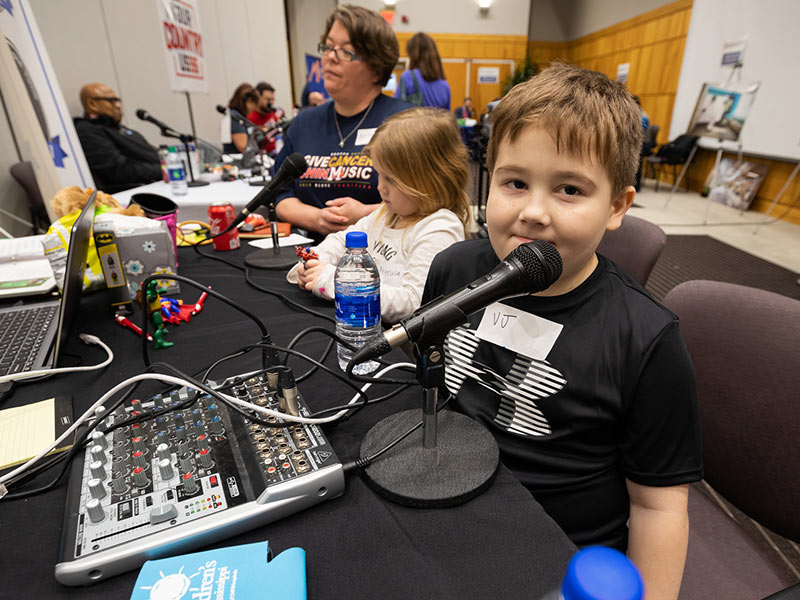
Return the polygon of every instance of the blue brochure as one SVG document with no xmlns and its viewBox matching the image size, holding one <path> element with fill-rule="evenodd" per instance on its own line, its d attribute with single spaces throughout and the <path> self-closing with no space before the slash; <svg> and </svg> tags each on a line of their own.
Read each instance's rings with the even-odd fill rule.
<svg viewBox="0 0 800 600">
<path fill-rule="evenodd" d="M 271 598 L 279 598 L 283 600 L 306 600 L 305 551 L 299 547 L 286 550 L 268 562 L 268 541 L 256 543 L 148 561 L 143 565 L 131 596 L 131 600 L 245 600 Z"/>
</svg>

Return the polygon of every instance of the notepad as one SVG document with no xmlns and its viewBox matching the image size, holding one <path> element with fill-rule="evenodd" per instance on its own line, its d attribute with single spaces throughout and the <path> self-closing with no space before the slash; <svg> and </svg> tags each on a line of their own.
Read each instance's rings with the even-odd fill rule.
<svg viewBox="0 0 800 600">
<path fill-rule="evenodd" d="M 72 425 L 72 410 L 70 397 L 55 397 L 24 406 L 0 410 L 0 470 L 20 464 L 35 456 L 50 445 Z M 71 445 L 71 441 L 52 451 L 59 452 L 68 449 Z"/>
<path fill-rule="evenodd" d="M 55 287 L 55 281 L 49 260 L 45 257 L 41 241 L 44 236 L 40 235 L 0 240 L 0 297 L 12 297 L 45 293 Z"/>
</svg>

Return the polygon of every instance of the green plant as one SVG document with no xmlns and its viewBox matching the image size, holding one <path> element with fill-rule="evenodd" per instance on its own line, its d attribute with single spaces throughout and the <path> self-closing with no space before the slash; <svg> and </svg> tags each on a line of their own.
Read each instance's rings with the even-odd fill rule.
<svg viewBox="0 0 800 600">
<path fill-rule="evenodd" d="M 531 61 L 530 54 L 526 53 L 524 61 L 517 64 L 514 70 L 505 81 L 503 85 L 502 95 L 504 95 L 514 86 L 529 79 L 539 73 L 539 68 L 538 63 Z"/>
</svg>

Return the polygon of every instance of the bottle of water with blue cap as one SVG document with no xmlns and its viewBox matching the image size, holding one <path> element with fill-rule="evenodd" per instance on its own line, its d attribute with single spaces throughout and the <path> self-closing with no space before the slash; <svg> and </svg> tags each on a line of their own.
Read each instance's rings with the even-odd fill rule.
<svg viewBox="0 0 800 600">
<path fill-rule="evenodd" d="M 342 257 L 337 266 L 334 279 L 335 295 L 336 333 L 343 339 L 358 349 L 369 339 L 381 331 L 380 308 L 380 275 L 377 267 L 367 250 L 367 233 L 355 231 L 347 233 L 345 242 L 346 252 Z M 345 372 L 353 352 L 341 344 L 336 343 L 339 366 Z M 371 373 L 379 366 L 375 360 L 354 366 L 353 373 L 361 375 Z"/>
<path fill-rule="evenodd" d="M 644 596 L 644 585 L 637 568 L 623 553 L 611 548 L 596 546 L 585 548 L 574 555 L 569 564 L 561 588 L 546 595 L 542 600 L 641 600 Z"/>
</svg>

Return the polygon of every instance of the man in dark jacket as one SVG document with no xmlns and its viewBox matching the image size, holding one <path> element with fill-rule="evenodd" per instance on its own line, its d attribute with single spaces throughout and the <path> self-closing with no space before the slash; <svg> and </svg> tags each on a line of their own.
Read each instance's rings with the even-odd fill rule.
<svg viewBox="0 0 800 600">
<path fill-rule="evenodd" d="M 143 136 L 137 132 L 120 125 L 122 114 L 121 101 L 110 87 L 101 83 L 86 84 L 81 90 L 80 97 L 84 110 L 84 117 L 74 119 L 76 131 L 80 139 L 84 153 L 98 188 L 107 193 L 113 193 L 162 179 L 161 168 L 157 150 L 147 142 Z"/>
</svg>

